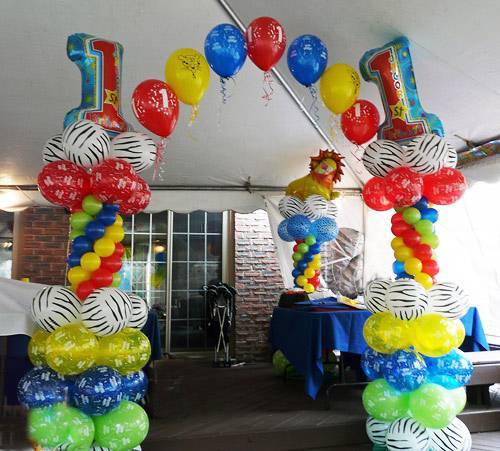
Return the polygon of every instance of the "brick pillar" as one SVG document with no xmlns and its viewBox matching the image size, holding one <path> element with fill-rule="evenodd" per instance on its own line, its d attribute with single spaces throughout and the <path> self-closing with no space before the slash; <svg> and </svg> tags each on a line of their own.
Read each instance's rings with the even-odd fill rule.
<svg viewBox="0 0 500 451">
<path fill-rule="evenodd" d="M 33 282 L 54 285 L 65 285 L 65 277 L 69 224 L 69 216 L 63 208 L 51 207 L 35 207 L 16 213 L 15 222 L 13 278 L 18 279 L 27 277 Z"/>
<path fill-rule="evenodd" d="M 277 304 L 281 293 L 284 289 L 280 271 L 275 247 L 271 234 L 267 213 L 262 209 L 250 214 L 235 214 L 235 286 L 238 291 L 235 332 L 236 336 L 236 356 L 239 360 L 250 361 L 257 361 L 270 360 L 270 349 L 268 340 L 270 320 L 273 309 Z"/>
</svg>

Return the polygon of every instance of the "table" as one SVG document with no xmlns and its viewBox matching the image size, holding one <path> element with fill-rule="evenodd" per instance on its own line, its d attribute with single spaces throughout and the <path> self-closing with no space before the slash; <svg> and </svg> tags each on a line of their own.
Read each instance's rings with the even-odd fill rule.
<svg viewBox="0 0 500 451">
<path fill-rule="evenodd" d="M 367 346 L 362 333 L 364 323 L 371 313 L 365 310 L 351 309 L 343 306 L 338 309 L 323 312 L 303 311 L 278 307 L 274 309 L 271 322 L 270 339 L 273 350 L 281 350 L 290 362 L 305 379 L 305 391 L 310 397 L 315 398 L 323 382 L 323 371 L 322 356 L 323 350 L 337 350 L 347 353 L 362 354 Z M 461 349 L 465 351 L 488 351 L 489 347 L 478 312 L 475 307 L 471 307 L 465 316 L 461 320 L 464 325 L 466 333 L 466 339 Z"/>
</svg>

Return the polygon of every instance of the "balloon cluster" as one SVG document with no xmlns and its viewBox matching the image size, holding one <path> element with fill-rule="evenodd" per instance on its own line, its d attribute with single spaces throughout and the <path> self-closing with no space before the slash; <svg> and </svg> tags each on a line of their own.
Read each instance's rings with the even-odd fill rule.
<svg viewBox="0 0 500 451">
<path fill-rule="evenodd" d="M 104 288 L 96 290 L 81 303 L 72 291 L 61 286 L 44 287 L 32 300 L 32 318 L 40 328 L 30 340 L 28 350 L 29 358 L 35 367 L 23 376 L 18 385 L 18 398 L 22 405 L 29 409 L 28 421 L 30 438 L 44 447 L 68 446 L 72 449 L 89 449 L 94 442 L 100 446 L 113 449 L 130 449 L 141 443 L 148 432 L 148 417 L 140 406 L 130 404 L 142 402 L 147 389 L 147 380 L 142 370 L 149 360 L 151 350 L 149 340 L 139 329 L 143 327 L 147 319 L 148 308 L 146 303 L 136 295 L 128 295 L 115 288 Z M 122 433 L 118 434 L 114 425 L 117 420 L 123 423 Z"/>
</svg>

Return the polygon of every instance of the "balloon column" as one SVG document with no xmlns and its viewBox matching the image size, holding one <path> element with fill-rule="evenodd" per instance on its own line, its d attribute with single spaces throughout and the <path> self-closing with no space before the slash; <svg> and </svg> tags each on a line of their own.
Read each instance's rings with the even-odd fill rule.
<svg viewBox="0 0 500 451">
<path fill-rule="evenodd" d="M 283 241 L 295 242 L 293 250 L 294 269 L 292 273 L 296 286 L 301 288 L 308 293 L 313 293 L 320 285 L 320 275 L 321 261 L 320 250 L 321 244 L 335 239 L 338 233 L 338 229 L 335 219 L 338 210 L 332 201 L 339 194 L 333 191 L 334 183 L 341 179 L 343 165 L 340 156 L 334 152 L 328 151 L 320 151 L 319 155 L 311 158 L 310 173 L 303 177 L 292 182 L 288 186 L 285 197 L 280 201 L 279 208 L 280 212 L 285 219 L 279 224 L 278 234 Z"/>
<path fill-rule="evenodd" d="M 470 434 L 466 427 L 456 416 L 464 408 L 466 400 L 465 385 L 471 377 L 473 365 L 458 348 L 466 337 L 464 327 L 459 318 L 466 314 L 470 299 L 456 283 L 436 281 L 439 270 L 435 254 L 439 241 L 434 228 L 439 215 L 433 204 L 446 205 L 456 202 L 466 190 L 465 178 L 455 167 L 457 153 L 438 135 L 424 135 L 415 138 L 404 147 L 392 141 L 380 140 L 368 145 L 363 156 L 364 167 L 374 176 L 363 188 L 363 198 L 368 207 L 380 211 L 395 208 L 391 229 L 395 237 L 391 243 L 396 261 L 392 264 L 397 280 L 373 280 L 365 289 L 365 306 L 372 314 L 364 324 L 363 335 L 369 347 L 362 357 L 362 368 L 370 381 L 363 394 L 363 404 L 369 415 L 366 426 L 368 435 L 374 444 L 384 446 L 391 451 L 404 449 L 422 451 L 430 449 L 467 451 L 471 449 Z"/>
<path fill-rule="evenodd" d="M 127 132 L 116 134 L 116 130 L 105 130 L 97 116 L 88 116 L 97 122 L 86 119 L 70 121 L 62 134 L 50 139 L 44 148 L 43 158 L 46 163 L 38 177 L 39 190 L 48 201 L 71 210 L 70 223 L 71 251 L 68 258 L 70 289 L 60 286 L 46 287 L 36 294 L 32 302 L 32 317 L 39 328 L 29 343 L 29 356 L 35 368 L 23 376 L 18 387 L 18 399 L 28 410 L 28 435 L 32 441 L 44 448 L 56 449 L 90 449 L 94 447 L 127 451 L 139 445 L 146 438 L 149 426 L 147 414 L 137 403 L 142 403 L 147 387 L 147 380 L 142 370 L 149 360 L 151 350 L 149 339 L 140 331 L 147 319 L 148 307 L 145 301 L 135 295 L 129 295 L 118 289 L 124 248 L 121 242 L 124 236 L 122 215 L 137 214 L 147 207 L 151 194 L 148 185 L 137 173 L 151 166 L 156 158 L 156 146 L 150 137 L 141 133 Z M 68 49 L 86 52 L 102 40 L 84 35 L 74 35 L 69 38 Z M 88 83 L 100 77 L 91 71 L 106 70 L 109 55 L 103 50 L 99 64 L 85 65 Z M 78 58 L 81 64 L 87 64 L 85 53 Z M 113 96 L 115 105 L 119 104 L 119 90 Z M 94 87 L 86 85 L 84 80 L 83 92 Z M 84 48 L 77 48 L 75 42 L 82 44 Z M 116 48 L 122 49 L 117 43 L 111 43 Z M 115 137 L 111 141 L 108 132 Z"/>
</svg>

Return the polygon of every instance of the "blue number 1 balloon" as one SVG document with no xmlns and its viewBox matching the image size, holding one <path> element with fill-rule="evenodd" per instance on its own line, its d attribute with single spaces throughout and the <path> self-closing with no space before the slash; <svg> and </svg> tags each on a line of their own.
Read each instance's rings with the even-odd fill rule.
<svg viewBox="0 0 500 451">
<path fill-rule="evenodd" d="M 67 113 L 64 122 L 64 129 L 77 120 L 87 119 L 95 122 L 102 126 L 111 136 L 128 130 L 128 125 L 120 113 L 120 84 L 123 47 L 119 43 L 105 40 L 83 33 L 69 35 L 67 43 L 67 54 L 71 61 L 75 62 L 81 71 L 82 85 L 82 97 L 80 106 Z"/>
</svg>

